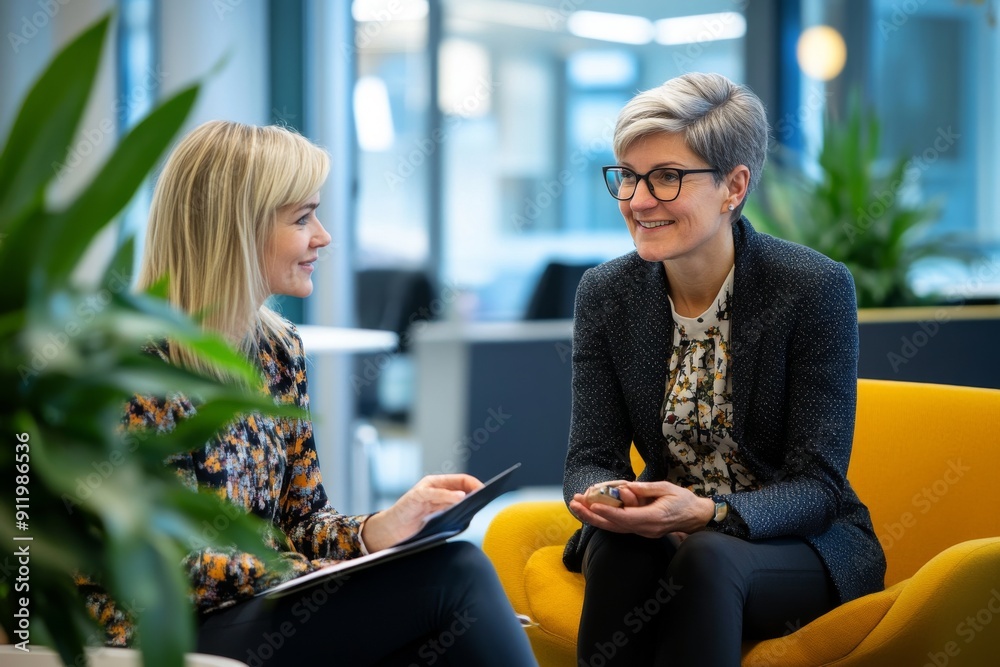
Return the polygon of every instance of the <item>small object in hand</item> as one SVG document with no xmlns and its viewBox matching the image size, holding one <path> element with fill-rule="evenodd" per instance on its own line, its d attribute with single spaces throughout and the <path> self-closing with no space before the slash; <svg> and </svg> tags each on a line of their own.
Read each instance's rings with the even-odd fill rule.
<svg viewBox="0 0 1000 667">
<path fill-rule="evenodd" d="M 534 627 L 538 625 L 537 623 L 532 620 L 529 616 L 522 614 L 515 614 L 521 626 L 526 628 L 529 627 Z"/>
<path fill-rule="evenodd" d="M 584 497 L 589 504 L 600 503 L 617 507 L 623 507 L 623 502 L 620 498 L 619 490 L 615 485 L 603 484 L 589 488 Z"/>
</svg>

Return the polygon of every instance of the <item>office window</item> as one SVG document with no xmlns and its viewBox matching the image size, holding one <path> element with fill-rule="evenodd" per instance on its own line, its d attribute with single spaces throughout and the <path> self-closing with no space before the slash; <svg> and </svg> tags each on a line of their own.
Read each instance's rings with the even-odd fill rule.
<svg viewBox="0 0 1000 667">
<path fill-rule="evenodd" d="M 617 202 L 608 196 L 603 184 L 601 167 L 615 163 L 612 147 L 614 123 L 621 108 L 639 88 L 639 59 L 636 53 L 623 49 L 594 48 L 575 51 L 566 60 L 565 150 L 562 162 L 574 177 L 568 181 L 563 204 L 562 228 L 570 232 L 604 231 L 621 233 L 623 225 Z"/>
<path fill-rule="evenodd" d="M 438 146 L 428 138 L 428 108 L 433 101 L 429 93 L 430 74 L 427 53 L 427 3 L 418 0 L 402 3 L 375 2 L 355 0 L 352 11 L 356 25 L 357 78 L 353 99 L 358 143 L 357 215 L 355 267 L 361 269 L 378 267 L 419 267 L 428 260 L 428 193 L 431 186 L 427 166 Z"/>
<path fill-rule="evenodd" d="M 996 63 L 977 57 L 987 39 L 996 39 L 996 27 L 989 32 L 983 28 L 982 8 L 964 7 L 957 3 L 929 5 L 902 19 L 889 1 L 881 0 L 874 5 L 873 58 L 871 71 L 874 76 L 875 105 L 883 127 L 882 151 L 885 157 L 912 156 L 913 195 L 926 200 L 940 199 L 944 209 L 933 230 L 938 234 L 957 233 L 968 243 L 975 236 L 980 223 L 977 219 L 977 202 L 981 176 L 987 176 L 996 168 L 987 166 L 987 173 L 980 173 L 981 151 L 996 154 L 981 142 L 979 114 L 990 111 L 989 99 L 996 87 Z M 984 221 L 983 232 L 991 232 L 985 227 L 998 225 L 993 221 Z M 1000 110 L 993 107 L 989 117 L 995 120 Z"/>
<path fill-rule="evenodd" d="M 162 72 L 159 68 L 157 45 L 157 3 L 153 0 L 119 0 L 119 18 L 116 38 L 117 64 L 117 95 L 113 110 L 117 115 L 116 122 L 119 137 L 124 136 L 138 122 L 152 111 L 158 98 Z M 130 237 L 135 238 L 134 272 L 137 273 L 145 236 L 146 222 L 152 198 L 152 183 L 148 178 L 138 190 L 134 198 L 121 214 L 118 238 L 119 244 Z"/>
</svg>

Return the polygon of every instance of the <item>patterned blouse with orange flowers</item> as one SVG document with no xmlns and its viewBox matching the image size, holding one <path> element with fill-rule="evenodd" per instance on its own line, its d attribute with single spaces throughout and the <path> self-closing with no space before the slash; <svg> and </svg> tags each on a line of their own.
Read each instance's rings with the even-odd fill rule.
<svg viewBox="0 0 1000 667">
<path fill-rule="evenodd" d="M 280 551 L 284 567 L 275 571 L 254 555 L 232 549 L 206 548 L 189 553 L 182 564 L 189 577 L 194 604 L 200 613 L 226 607 L 268 588 L 332 562 L 363 555 L 358 531 L 363 516 L 342 516 L 332 508 L 323 488 L 310 420 L 277 418 L 256 414 L 235 421 L 202 448 L 170 458 L 169 462 L 189 489 L 210 488 L 229 502 L 274 524 L 285 537 L 285 545 L 270 545 Z M 308 408 L 305 360 L 301 339 L 291 322 L 285 322 L 286 328 L 276 339 L 259 339 L 259 361 L 275 403 Z M 124 420 L 126 428 L 168 432 L 180 420 L 196 412 L 196 407 L 185 396 L 177 395 L 166 399 L 137 396 L 128 404 Z M 82 577 L 77 582 L 86 597 L 89 612 L 105 630 L 107 645 L 128 646 L 134 633 L 132 616 L 108 597 L 104 591 Z"/>
</svg>

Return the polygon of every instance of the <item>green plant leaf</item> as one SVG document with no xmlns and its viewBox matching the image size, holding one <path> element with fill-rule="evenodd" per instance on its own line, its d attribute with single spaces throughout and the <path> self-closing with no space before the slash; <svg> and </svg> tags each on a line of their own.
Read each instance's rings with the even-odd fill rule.
<svg viewBox="0 0 1000 667">
<path fill-rule="evenodd" d="M 73 582 L 63 572 L 55 571 L 36 570 L 33 562 L 33 571 L 35 581 L 32 582 L 32 604 L 47 611 L 44 615 L 35 615 L 33 622 L 39 624 L 38 633 L 32 632 L 32 644 L 49 644 L 56 650 L 65 665 L 82 665 L 81 656 L 83 655 L 87 637 L 99 636 L 95 623 L 78 607 L 65 605 L 66 598 L 77 595 Z"/>
<path fill-rule="evenodd" d="M 145 294 L 152 297 L 165 301 L 167 301 L 169 294 L 169 275 L 164 274 L 145 290 Z"/>
<path fill-rule="evenodd" d="M 29 278 L 32 274 L 32 267 L 40 247 L 38 230 L 46 227 L 50 216 L 42 210 L 42 200 L 39 198 L 28 206 L 18 218 L 17 222 L 7 226 L 10 230 L 0 245 L 0 264 L 3 268 L 4 289 L 0 291 L 0 312 L 27 308 Z M 4 221 L 0 217 L 0 225 Z"/>
<path fill-rule="evenodd" d="M 41 201 L 45 187 L 55 174 L 54 168 L 64 159 L 81 117 L 93 84 L 110 18 L 106 16 L 84 32 L 57 55 L 36 82 L 25 99 L 8 135 L 0 161 L 0 231 L 10 233 L 8 226 L 30 203 Z"/>
<path fill-rule="evenodd" d="M 0 313 L 0 339 L 6 339 L 7 337 L 17 333 L 23 327 L 25 320 L 25 314 L 23 310 L 16 310 Z M 5 352 L 11 352 L 9 348 L 3 352 L 0 352 L 1 356 Z"/>
<path fill-rule="evenodd" d="M 131 283 L 134 263 L 135 247 L 135 235 L 130 235 L 119 246 L 104 272 L 100 284 L 104 286 L 117 286 L 120 282 L 125 283 L 118 289 L 112 289 L 116 292 L 122 292 L 127 290 Z"/>
<path fill-rule="evenodd" d="M 131 536 L 112 544 L 109 567 L 114 579 L 112 590 L 120 604 L 130 606 L 138 615 L 137 628 L 145 667 L 167 667 L 184 664 L 184 653 L 193 649 L 195 635 L 193 609 L 186 595 L 187 585 L 178 566 L 183 554 L 165 537 L 152 533 Z M 164 633 L 163 628 L 172 628 L 171 633 Z"/>
<path fill-rule="evenodd" d="M 118 145 L 114 153 L 87 188 L 66 211 L 54 217 L 52 226 L 46 232 L 48 237 L 61 239 L 59 244 L 42 244 L 44 251 L 35 270 L 41 271 L 49 283 L 63 282 L 82 257 L 94 236 L 123 209 L 183 124 L 196 100 L 198 87 L 192 86 L 182 91 L 162 104 L 127 134 Z"/>
<path fill-rule="evenodd" d="M 281 568 L 281 560 L 277 551 L 266 546 L 262 537 L 267 534 L 279 537 L 277 529 L 270 523 L 220 499 L 210 491 L 193 492 L 184 488 L 173 488 L 168 490 L 157 508 L 153 521 L 158 531 L 176 538 L 192 551 L 212 547 L 231 547 L 242 552 L 253 554 L 270 568 Z M 194 537 L 194 543 L 189 542 Z"/>
<path fill-rule="evenodd" d="M 232 349 L 228 342 L 215 333 L 205 331 L 193 323 L 190 318 L 180 313 L 167 302 L 144 295 L 124 294 L 119 297 L 137 310 L 155 317 L 160 329 L 157 333 L 160 339 L 168 338 L 186 346 L 205 360 L 210 362 L 252 386 L 259 383 L 259 375 L 242 355 Z M 177 325 L 166 329 L 162 326 L 165 320 Z"/>
</svg>

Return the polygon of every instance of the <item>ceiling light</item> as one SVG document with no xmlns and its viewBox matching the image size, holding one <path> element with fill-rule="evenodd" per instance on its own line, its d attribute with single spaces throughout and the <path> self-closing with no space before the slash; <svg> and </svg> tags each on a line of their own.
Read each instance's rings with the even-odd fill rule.
<svg viewBox="0 0 1000 667">
<path fill-rule="evenodd" d="M 354 20 L 358 22 L 377 22 L 382 23 L 395 20 L 403 21 L 424 19 L 429 13 L 427 0 L 408 0 L 404 3 L 397 0 L 353 0 L 351 8 Z"/>
<path fill-rule="evenodd" d="M 742 14 L 735 12 L 715 13 L 662 19 L 655 22 L 656 42 L 665 45 L 676 45 L 742 38 L 746 32 L 746 20 Z"/>
<path fill-rule="evenodd" d="M 570 15 L 567 21 L 567 30 L 572 34 L 585 38 L 639 45 L 648 43 L 653 40 L 654 30 L 652 22 L 643 17 L 610 13 L 587 11 L 577 11 Z"/>
</svg>

